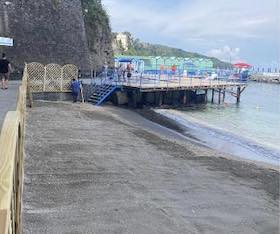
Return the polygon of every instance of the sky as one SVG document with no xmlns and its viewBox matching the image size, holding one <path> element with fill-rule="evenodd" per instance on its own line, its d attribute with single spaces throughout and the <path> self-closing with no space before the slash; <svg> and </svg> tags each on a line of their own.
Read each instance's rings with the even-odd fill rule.
<svg viewBox="0 0 280 234">
<path fill-rule="evenodd" d="M 139 38 L 141 41 L 166 45 L 219 58 L 224 61 L 241 62 L 246 62 L 258 67 L 280 67 L 280 0 L 102 0 L 103 4 L 110 16 L 112 31 L 117 32 L 130 31 L 135 38 Z"/>
</svg>

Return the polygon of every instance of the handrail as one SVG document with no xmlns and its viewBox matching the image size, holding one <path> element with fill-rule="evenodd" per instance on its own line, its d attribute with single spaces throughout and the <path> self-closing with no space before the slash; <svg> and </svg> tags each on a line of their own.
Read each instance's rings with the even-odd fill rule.
<svg viewBox="0 0 280 234">
<path fill-rule="evenodd" d="M 23 183 L 23 170 L 24 148 L 25 118 L 26 102 L 26 98 L 28 87 L 28 76 L 26 67 L 25 67 L 21 86 L 19 87 L 16 111 L 8 111 L 4 120 L 0 137 L 0 179 L 0 234 L 21 234 L 21 214 Z"/>
</svg>

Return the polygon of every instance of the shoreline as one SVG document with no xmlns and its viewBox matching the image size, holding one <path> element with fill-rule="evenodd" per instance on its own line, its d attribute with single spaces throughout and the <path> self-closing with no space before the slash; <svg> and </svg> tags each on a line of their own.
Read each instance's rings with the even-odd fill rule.
<svg viewBox="0 0 280 234">
<path fill-rule="evenodd" d="M 215 150 L 223 154 L 226 154 L 228 158 L 235 160 L 247 162 L 251 163 L 255 163 L 257 165 L 264 166 L 267 168 L 271 168 L 280 171 L 279 163 L 278 165 L 270 162 L 265 162 L 260 160 L 256 160 L 247 158 L 240 155 L 234 154 L 226 151 L 222 151 L 213 147 L 197 137 L 192 134 L 193 130 L 182 124 L 162 114 L 158 113 L 154 110 L 150 108 L 146 108 L 148 109 L 138 109 L 134 111 L 143 117 L 155 123 L 172 130 L 180 134 L 185 137 L 189 141 L 200 146 L 205 147 L 209 149 Z M 241 147 L 243 146 L 239 146 L 236 148 Z"/>
<path fill-rule="evenodd" d="M 272 75 L 263 75 L 259 74 L 251 76 L 249 79 L 251 82 L 265 83 L 272 84 L 280 84 L 280 74 L 278 75 L 274 75 L 272 72 Z"/>
</svg>

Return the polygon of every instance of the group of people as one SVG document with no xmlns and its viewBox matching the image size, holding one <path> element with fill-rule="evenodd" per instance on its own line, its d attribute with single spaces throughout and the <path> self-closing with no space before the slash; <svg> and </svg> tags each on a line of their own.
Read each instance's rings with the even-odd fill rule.
<svg viewBox="0 0 280 234">
<path fill-rule="evenodd" d="M 125 83 L 128 78 L 128 80 L 132 77 L 132 73 L 134 70 L 132 63 L 131 62 L 129 63 L 125 66 L 124 64 L 120 64 L 117 70 L 118 77 L 118 81 L 121 81 L 121 77 L 122 79 Z"/>
<path fill-rule="evenodd" d="M 3 90 L 8 89 L 8 83 L 10 74 L 12 70 L 11 65 L 9 61 L 6 57 L 6 54 L 4 53 L 3 52 L 2 57 L 0 60 L 0 73 L 1 83 L 1 87 Z"/>
</svg>

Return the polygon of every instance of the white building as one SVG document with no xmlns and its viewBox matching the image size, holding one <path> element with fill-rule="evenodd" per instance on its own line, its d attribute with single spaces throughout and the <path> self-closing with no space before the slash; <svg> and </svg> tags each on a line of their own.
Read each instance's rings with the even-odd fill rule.
<svg viewBox="0 0 280 234">
<path fill-rule="evenodd" d="M 122 46 L 126 52 L 127 49 L 128 50 L 129 43 L 129 39 L 128 35 L 127 35 L 123 33 L 118 33 L 116 36 L 116 40 L 117 42 L 121 42 Z"/>
</svg>

